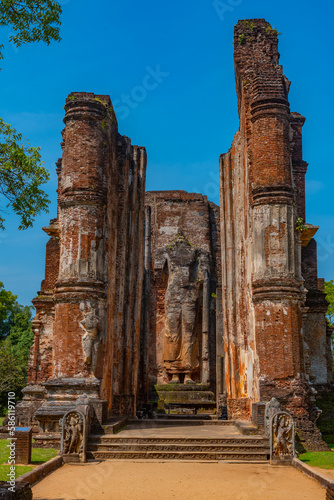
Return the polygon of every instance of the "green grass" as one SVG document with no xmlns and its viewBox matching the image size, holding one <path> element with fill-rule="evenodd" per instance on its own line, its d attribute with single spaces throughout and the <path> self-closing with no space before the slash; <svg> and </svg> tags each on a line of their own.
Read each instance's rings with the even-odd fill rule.
<svg viewBox="0 0 334 500">
<path fill-rule="evenodd" d="M 0 417 L 0 426 L 2 426 L 3 422 L 5 417 Z"/>
<path fill-rule="evenodd" d="M 32 466 L 21 466 L 17 465 L 15 470 L 16 478 L 27 472 L 32 470 L 34 467 L 39 465 L 45 462 L 54 457 L 58 454 L 58 450 L 52 449 L 44 449 L 32 448 Z M 10 469 L 10 465 L 4 465 L 8 460 L 8 448 L 7 446 L 8 442 L 5 438 L 0 441 L 0 480 L 7 481 L 8 477 L 7 475 Z"/>
<path fill-rule="evenodd" d="M 306 464 L 313 467 L 317 467 L 325 469 L 334 469 L 334 452 L 309 452 L 299 455 L 298 458 Z"/>
<path fill-rule="evenodd" d="M 332 393 L 325 394 L 317 400 L 317 406 L 323 411 L 317 423 L 317 425 L 322 433 L 323 440 L 334 450 L 334 402 Z M 308 451 L 299 455 L 298 458 L 306 464 L 315 467 L 326 469 L 334 469 L 334 452 L 329 451 L 325 452 L 308 452 Z"/>
</svg>

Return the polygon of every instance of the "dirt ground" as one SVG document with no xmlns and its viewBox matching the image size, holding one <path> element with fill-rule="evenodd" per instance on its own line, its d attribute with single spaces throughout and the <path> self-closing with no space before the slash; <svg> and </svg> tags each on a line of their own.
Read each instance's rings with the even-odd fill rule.
<svg viewBox="0 0 334 500">
<path fill-rule="evenodd" d="M 91 463 L 80 465 L 65 465 L 43 480 L 33 488 L 33 500 L 189 500 L 265 500 L 269 499 L 292 500 L 325 500 L 326 491 L 315 481 L 307 477 L 292 467 L 272 467 L 268 465 L 184 462 L 157 462 L 106 461 L 99 463 Z"/>
</svg>

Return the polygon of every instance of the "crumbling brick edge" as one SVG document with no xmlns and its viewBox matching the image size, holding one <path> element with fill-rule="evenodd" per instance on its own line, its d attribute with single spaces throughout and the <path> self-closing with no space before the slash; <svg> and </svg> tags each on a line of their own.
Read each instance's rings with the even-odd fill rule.
<svg viewBox="0 0 334 500">
<path fill-rule="evenodd" d="M 310 466 L 304 463 L 297 458 L 294 458 L 292 463 L 293 467 L 294 467 L 313 479 L 320 483 L 321 486 L 326 489 L 334 492 L 334 481 L 330 479 L 323 474 L 315 470 Z"/>
<path fill-rule="evenodd" d="M 32 486 L 43 479 L 48 475 L 53 472 L 59 468 L 63 465 L 63 460 L 61 456 L 57 456 L 42 464 L 31 471 L 28 472 L 17 478 L 16 481 L 21 481 L 28 482 Z"/>
</svg>

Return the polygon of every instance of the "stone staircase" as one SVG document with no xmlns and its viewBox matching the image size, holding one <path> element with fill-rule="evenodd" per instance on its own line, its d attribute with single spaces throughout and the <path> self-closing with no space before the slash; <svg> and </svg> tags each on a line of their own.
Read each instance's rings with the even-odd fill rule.
<svg viewBox="0 0 334 500">
<path fill-rule="evenodd" d="M 90 434 L 88 441 L 87 457 L 96 460 L 122 460 L 126 459 L 135 460 L 183 460 L 206 461 L 257 462 L 266 462 L 269 458 L 269 440 L 262 435 L 244 436 L 239 433 L 233 422 L 213 420 L 174 420 L 159 421 L 130 421 L 128 427 L 115 434 L 108 433 L 108 426 L 104 426 L 105 434 Z"/>
</svg>

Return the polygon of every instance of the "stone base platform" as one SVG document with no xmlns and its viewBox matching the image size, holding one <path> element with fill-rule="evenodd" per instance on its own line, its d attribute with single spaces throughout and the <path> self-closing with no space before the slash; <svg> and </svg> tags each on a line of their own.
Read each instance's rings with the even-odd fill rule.
<svg viewBox="0 0 334 500">
<path fill-rule="evenodd" d="M 158 397 L 158 411 L 176 414 L 186 412 L 197 414 L 198 413 L 216 413 L 216 405 L 215 394 L 211 391 L 209 385 L 197 384 L 193 384 L 173 384 L 155 385 L 155 390 Z"/>
<path fill-rule="evenodd" d="M 140 421 L 131 420 L 126 427 L 116 434 L 90 434 L 88 444 L 87 457 L 91 459 L 104 460 L 179 460 L 257 462 L 267 462 L 269 458 L 269 440 L 262 436 L 243 436 L 233 422 L 213 420 L 193 420 L 159 419 Z"/>
<path fill-rule="evenodd" d="M 60 432 L 60 423 L 65 413 L 76 407 L 77 405 L 90 403 L 94 410 L 94 417 L 92 425 L 100 428 L 101 423 L 106 420 L 106 401 L 99 399 L 99 391 L 100 383 L 97 379 L 71 378 L 65 379 L 53 379 L 43 384 L 45 388 L 46 392 L 45 400 L 35 413 L 34 418 L 39 421 L 40 431 L 47 434 Z"/>
</svg>

